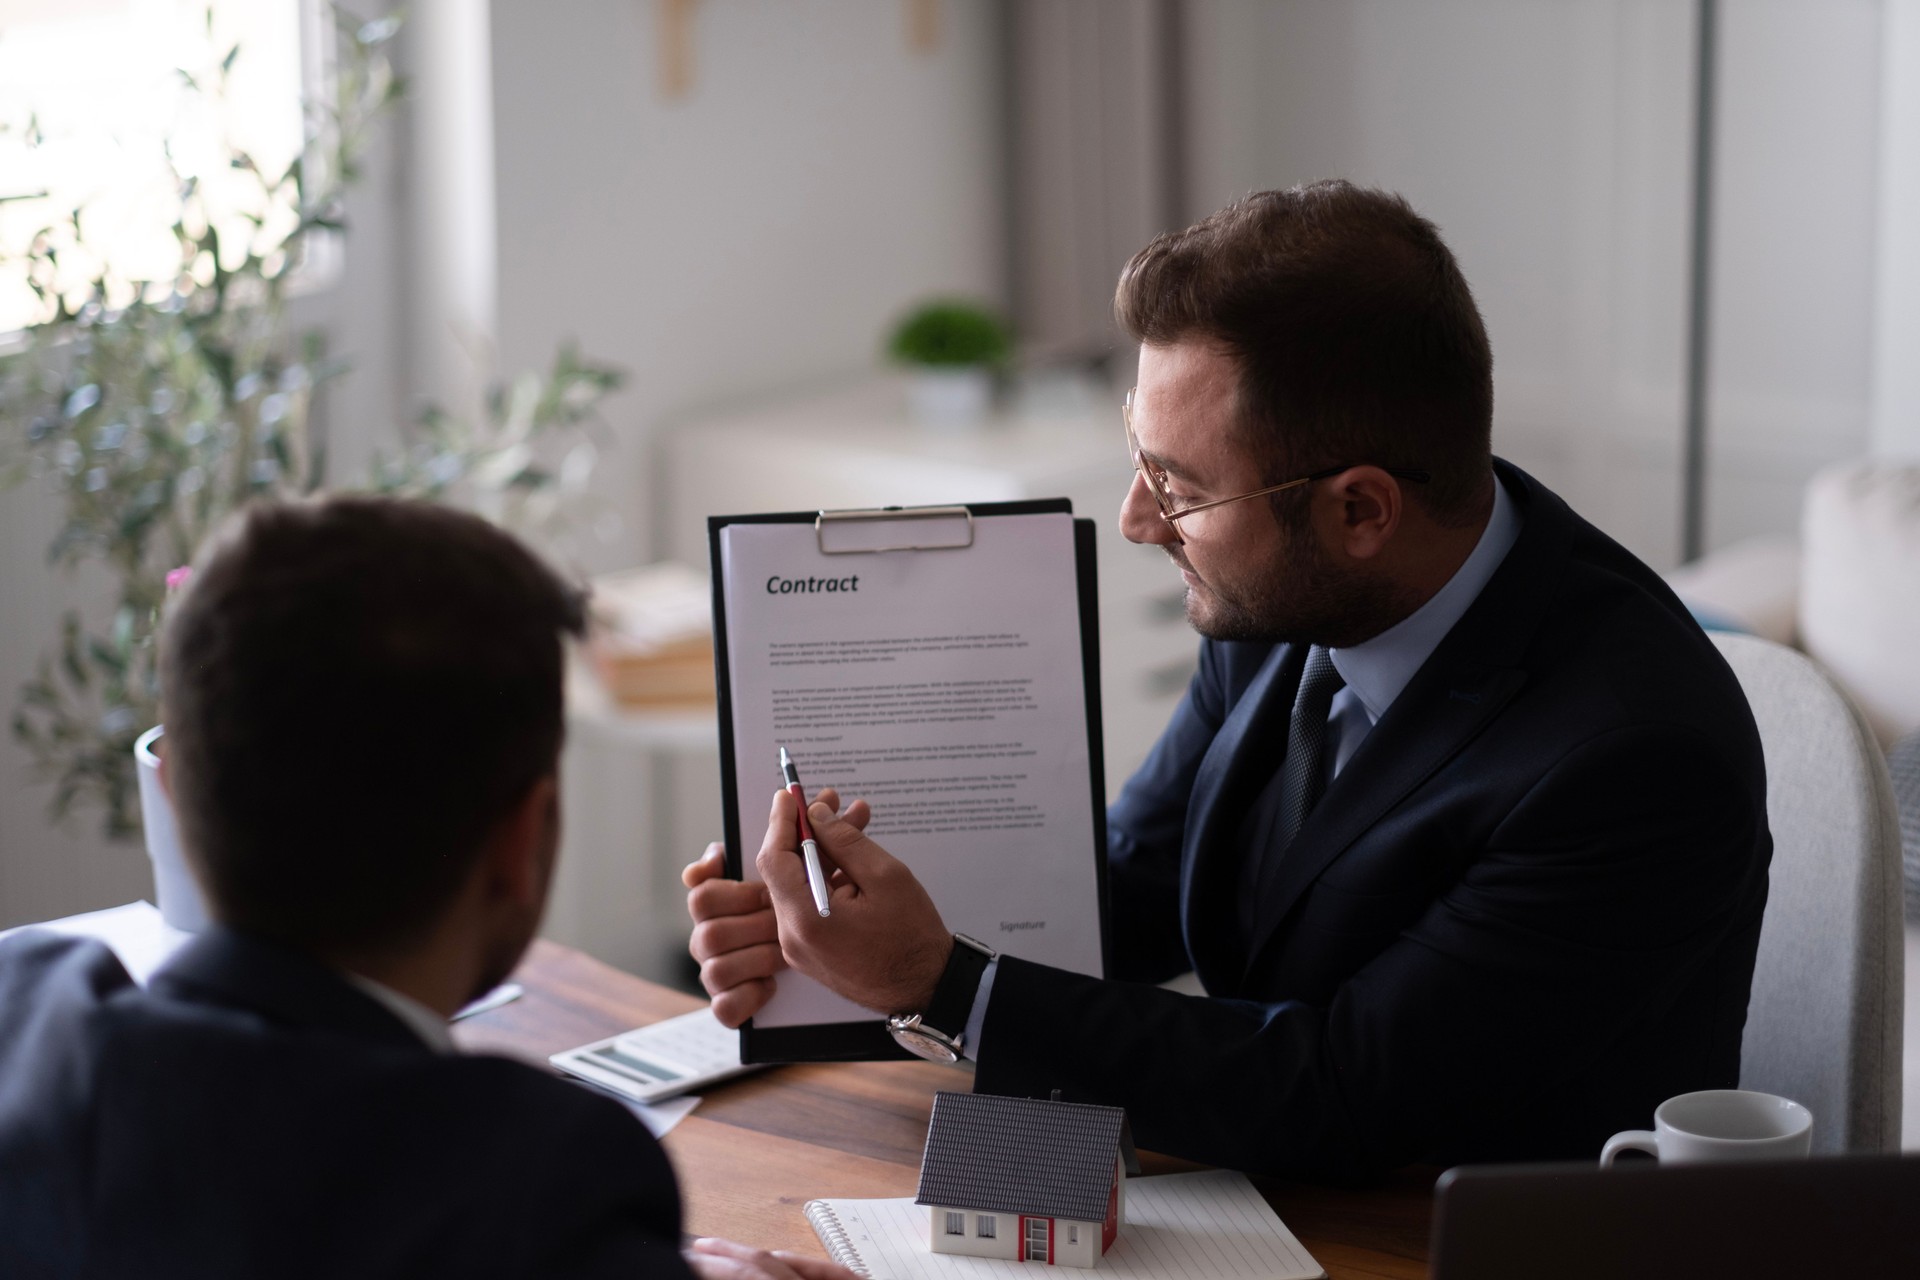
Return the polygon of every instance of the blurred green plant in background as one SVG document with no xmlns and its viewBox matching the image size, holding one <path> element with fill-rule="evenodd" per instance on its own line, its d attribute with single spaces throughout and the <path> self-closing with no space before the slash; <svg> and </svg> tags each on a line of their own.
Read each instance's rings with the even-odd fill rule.
<svg viewBox="0 0 1920 1280">
<path fill-rule="evenodd" d="M 1012 339 L 1008 328 L 995 312 L 980 304 L 963 299 L 936 299 L 915 307 L 898 322 L 888 338 L 887 352 L 895 361 L 909 365 L 939 367 L 1002 366 L 1012 355 Z"/>
<path fill-rule="evenodd" d="M 170 569 L 186 563 L 215 524 L 251 500 L 303 495 L 334 486 L 315 396 L 347 368 L 328 356 L 321 333 L 288 331 L 286 298 L 323 239 L 345 232 L 344 196 L 358 178 L 377 125 L 405 94 L 388 54 L 399 20 L 364 22 L 334 10 L 335 53 L 327 100 L 306 104 L 303 148 L 273 172 L 229 139 L 230 171 L 258 186 L 240 206 L 238 234 L 229 210 L 211 210 L 203 183 L 164 157 L 178 198 L 168 210 L 179 263 L 169 279 L 126 280 L 89 246 L 87 208 L 64 210 L 12 255 L 0 244 L 0 265 L 23 269 L 43 315 L 0 360 L 0 481 L 48 485 L 64 502 L 63 520 L 47 555 L 62 570 L 98 564 L 111 573 L 117 597 L 104 621 L 67 611 L 52 649 L 21 688 L 11 727 L 48 783 L 55 817 L 97 803 L 110 836 L 139 832 L 133 740 L 160 717 L 154 638 Z M 620 373 L 584 360 L 568 346 L 547 371 L 490 391 L 478 423 L 431 407 L 348 488 L 465 504 L 521 532 L 550 532 L 569 518 L 597 455 L 586 435 L 603 395 L 621 385 Z M 183 93 L 218 108 L 241 49 L 214 47 L 208 13 L 208 67 L 180 71 Z M 29 146 L 43 136 L 37 119 L 25 125 Z"/>
</svg>

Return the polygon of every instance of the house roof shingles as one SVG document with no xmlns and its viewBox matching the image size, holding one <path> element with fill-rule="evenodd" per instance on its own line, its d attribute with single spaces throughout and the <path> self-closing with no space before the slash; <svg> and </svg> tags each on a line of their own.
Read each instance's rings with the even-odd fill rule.
<svg viewBox="0 0 1920 1280">
<path fill-rule="evenodd" d="M 916 1199 L 917 1204 L 1098 1222 L 1105 1218 L 1116 1162 L 1120 1155 L 1125 1113 L 1121 1108 L 942 1091 L 936 1095 Z"/>
</svg>

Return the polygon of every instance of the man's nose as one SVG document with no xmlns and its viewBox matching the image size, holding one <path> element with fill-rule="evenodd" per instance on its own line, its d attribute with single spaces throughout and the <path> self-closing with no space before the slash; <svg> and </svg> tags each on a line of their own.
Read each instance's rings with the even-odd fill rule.
<svg viewBox="0 0 1920 1280">
<path fill-rule="evenodd" d="M 1166 545 L 1179 541 L 1172 526 L 1163 518 L 1142 474 L 1136 469 L 1120 510 L 1118 522 L 1120 533 L 1131 542 L 1156 545 Z"/>
</svg>

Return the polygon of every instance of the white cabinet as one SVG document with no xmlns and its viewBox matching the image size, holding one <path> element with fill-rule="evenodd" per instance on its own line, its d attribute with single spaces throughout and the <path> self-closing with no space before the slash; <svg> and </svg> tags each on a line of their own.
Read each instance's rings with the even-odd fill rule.
<svg viewBox="0 0 1920 1280">
<path fill-rule="evenodd" d="M 836 390 L 680 421 L 662 436 L 659 501 L 667 556 L 691 564 L 706 562 L 706 516 L 766 511 L 983 502 L 1066 496 L 1077 514 L 1094 520 L 1098 567 L 1106 776 L 1110 797 L 1140 763 L 1177 702 L 1192 671 L 1198 641 L 1185 622 L 1181 578 L 1160 548 L 1131 545 L 1116 530 L 1117 511 L 1133 475 L 1124 447 L 1117 393 L 1075 385 L 1017 399 L 1014 408 L 971 430 L 929 430 L 907 419 L 905 389 L 900 379 L 876 378 Z"/>
</svg>

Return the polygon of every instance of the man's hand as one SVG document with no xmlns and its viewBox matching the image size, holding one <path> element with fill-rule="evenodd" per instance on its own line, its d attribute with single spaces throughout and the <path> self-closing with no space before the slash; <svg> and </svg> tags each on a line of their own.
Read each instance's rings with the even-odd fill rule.
<svg viewBox="0 0 1920 1280">
<path fill-rule="evenodd" d="M 703 1238 L 694 1241 L 682 1254 L 699 1280 L 859 1280 L 855 1273 L 830 1262 L 786 1251 L 766 1251 L 725 1239 Z"/>
<path fill-rule="evenodd" d="M 683 884 L 689 888 L 688 909 L 695 924 L 688 951 L 700 963 L 702 984 L 711 996 L 714 1015 L 727 1027 L 738 1027 L 766 1003 L 775 990 L 774 974 L 785 966 L 778 942 L 776 921 L 766 887 L 759 882 L 726 880 L 723 845 L 711 843 L 702 858 L 683 869 Z M 864 802 L 858 801 L 849 806 L 844 820 L 856 830 L 865 826 L 871 814 Z M 830 787 L 820 792 L 816 800 L 836 810 L 840 799 Z M 793 842 L 790 805 L 788 843 Z"/>
<path fill-rule="evenodd" d="M 831 916 L 820 917 L 813 901 L 798 847 L 795 800 L 784 790 L 776 794 L 766 837 L 756 861 L 777 918 L 779 947 L 786 963 L 866 1008 L 887 1014 L 923 1010 L 930 1001 L 954 943 L 929 896 L 908 868 L 864 835 L 867 808 L 857 800 L 842 817 L 825 790 L 809 808 L 808 819 L 830 874 Z"/>
</svg>

